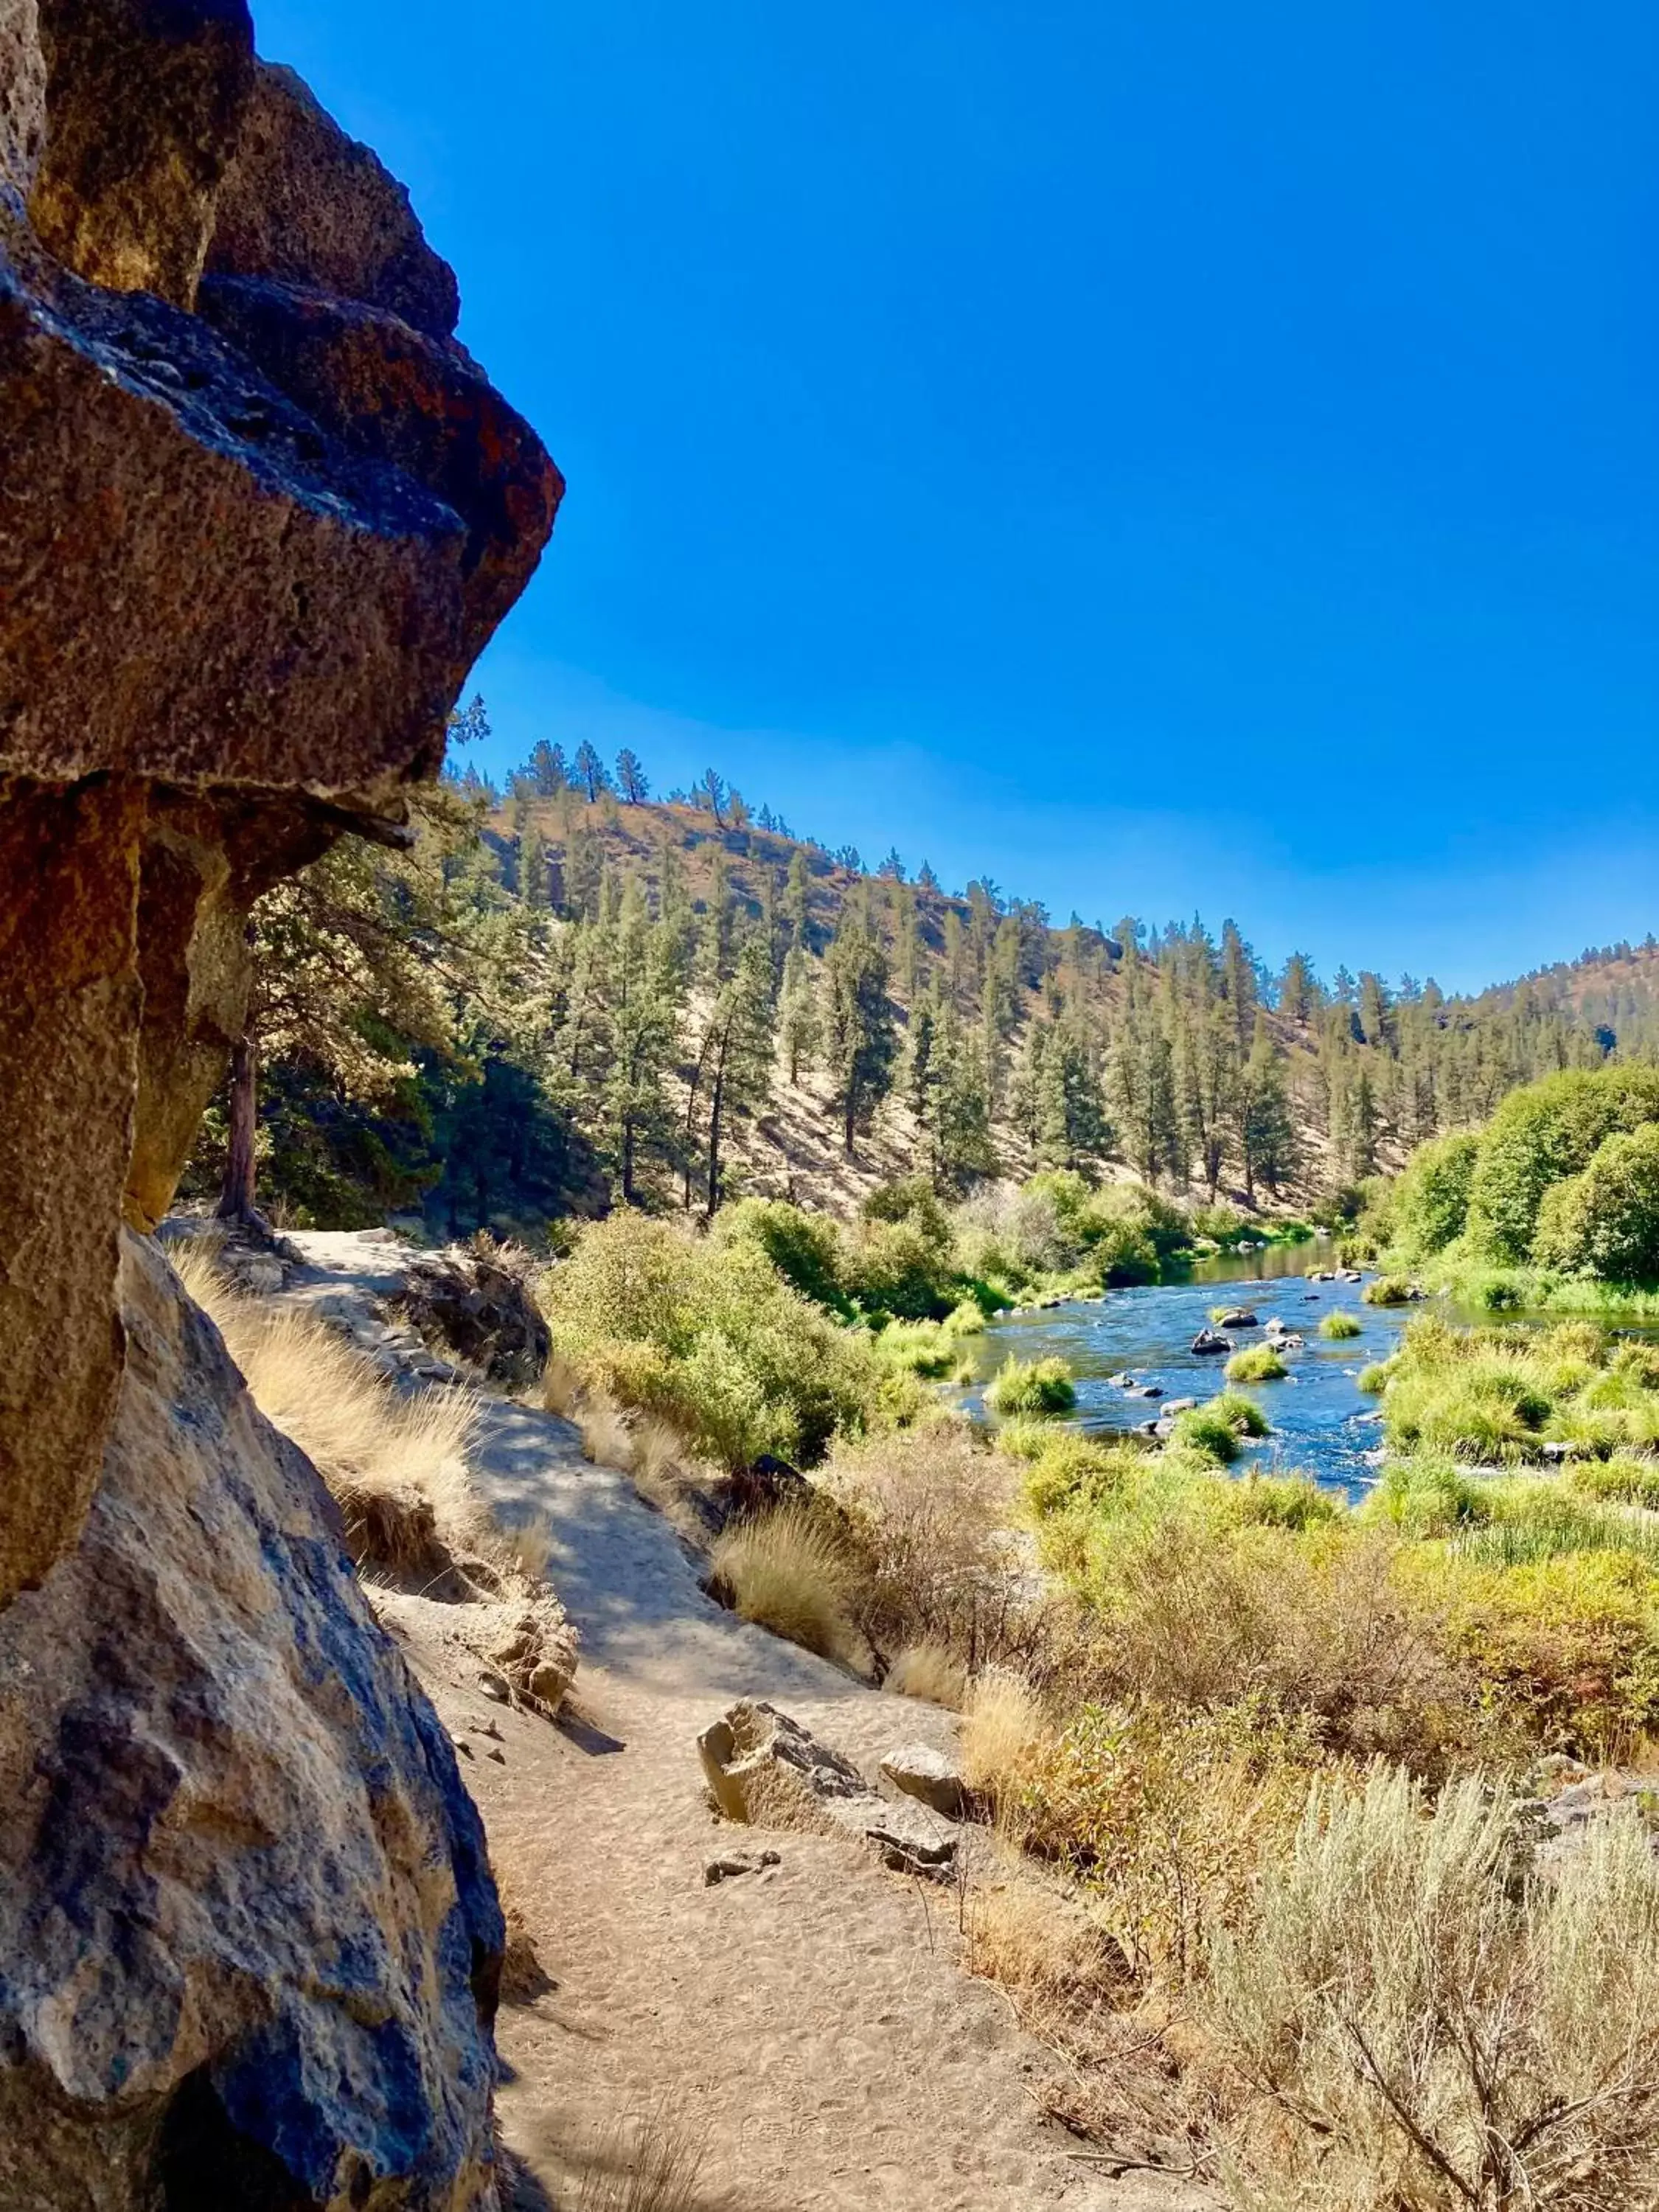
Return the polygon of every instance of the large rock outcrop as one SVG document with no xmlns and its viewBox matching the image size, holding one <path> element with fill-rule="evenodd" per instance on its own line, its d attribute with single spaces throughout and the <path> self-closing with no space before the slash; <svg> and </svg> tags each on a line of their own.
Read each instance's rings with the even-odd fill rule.
<svg viewBox="0 0 1659 2212">
<path fill-rule="evenodd" d="M 104 1470 L 80 1544 L 0 1620 L 0 2202 L 15 2212 L 77 2205 L 365 2204 L 394 2177 L 416 2205 L 464 2204 L 484 2188 L 495 1983 L 503 1934 L 477 1815 L 460 1783 L 448 1737 L 370 1613 L 343 1551 L 337 1515 L 310 1463 L 256 1411 L 212 1325 L 191 1304 L 155 1243 L 126 1234 L 122 1277 L 127 1358 Z"/>
<path fill-rule="evenodd" d="M 455 280 L 423 240 L 404 192 L 290 75 L 258 61 L 245 0 L 0 0 L 0 1772 L 6 1784 L 0 1990 L 0 2202 L 53 2207 L 471 2203 L 488 2191 L 488 1987 L 497 1923 L 448 1745 L 357 1601 L 320 1488 L 236 1398 L 234 1382 L 130 1236 L 158 1221 L 247 1006 L 246 916 L 261 893 L 350 828 L 396 842 L 408 782 L 434 772 L 459 684 L 539 557 L 563 486 L 541 445 L 454 339 Z"/>
</svg>

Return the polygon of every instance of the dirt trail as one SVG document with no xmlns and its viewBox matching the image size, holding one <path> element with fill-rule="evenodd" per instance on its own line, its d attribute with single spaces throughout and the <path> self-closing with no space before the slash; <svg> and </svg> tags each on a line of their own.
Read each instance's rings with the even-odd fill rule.
<svg viewBox="0 0 1659 2212">
<path fill-rule="evenodd" d="M 1021 2033 L 1003 1996 L 958 1967 L 956 1893 L 887 1874 L 862 1847 L 840 1839 L 730 1827 L 708 1811 L 693 1742 L 697 1731 L 740 1694 L 777 1703 L 872 1773 L 882 1753 L 906 1741 L 948 1745 L 955 1717 L 939 1709 L 874 1691 L 711 1603 L 682 1542 L 622 1474 L 584 1462 L 570 1425 L 496 1398 L 486 1401 L 477 1476 L 503 1519 L 544 1518 L 552 1535 L 548 1571 L 583 1640 L 574 1708 L 558 1727 L 497 1705 L 453 1675 L 450 1656 L 412 1644 L 409 1652 L 459 1743 L 507 1899 L 523 1916 L 552 1988 L 501 2012 L 502 2129 L 530 2168 L 522 2205 L 562 2205 L 610 2115 L 668 2111 L 707 2145 L 696 2212 L 1185 2212 L 1214 2200 L 1158 2176 L 1107 2180 L 1036 2108 L 1033 2090 L 1055 2063 Z M 310 1266 L 292 1294 L 348 1312 L 391 1286 L 388 1246 L 368 1237 L 296 1237 Z M 774 1845 L 781 1864 L 708 1887 L 703 1866 L 717 1850 Z"/>
</svg>

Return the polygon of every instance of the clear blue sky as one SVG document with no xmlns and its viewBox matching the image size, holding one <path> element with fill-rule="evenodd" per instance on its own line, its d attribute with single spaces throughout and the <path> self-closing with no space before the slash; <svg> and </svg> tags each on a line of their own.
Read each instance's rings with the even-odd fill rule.
<svg viewBox="0 0 1659 2212">
<path fill-rule="evenodd" d="M 430 234 L 461 274 L 465 338 L 544 434 L 570 485 L 552 550 L 480 668 L 501 772 L 539 735 L 636 747 L 660 788 L 714 765 L 803 831 L 1045 899 L 1060 919 L 1235 914 L 1260 949 L 1474 985 L 1659 923 L 1659 11 L 1638 0 L 845 0 L 829 9 L 761 0 L 504 0 L 465 11 L 429 0 L 255 0 L 263 51 L 298 65 L 338 116 L 409 180 Z"/>
</svg>

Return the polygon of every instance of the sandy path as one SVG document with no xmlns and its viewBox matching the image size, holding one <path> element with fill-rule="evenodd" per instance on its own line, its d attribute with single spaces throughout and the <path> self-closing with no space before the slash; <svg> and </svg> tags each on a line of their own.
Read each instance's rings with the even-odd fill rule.
<svg viewBox="0 0 1659 2212">
<path fill-rule="evenodd" d="M 1182 2212 L 1212 2200 L 1157 2178 L 1109 2182 L 1037 2113 L 1031 2089 L 1054 2063 L 1020 2032 L 1002 1995 L 957 1966 L 955 1892 L 889 1875 L 860 1846 L 835 1838 L 733 1828 L 715 1820 L 703 1801 L 694 1736 L 737 1695 L 776 1702 L 872 1773 L 882 1752 L 902 1741 L 949 1742 L 952 1715 L 874 1691 L 712 1604 L 680 1540 L 621 1474 L 583 1462 L 569 1425 L 497 1399 L 486 1405 L 477 1476 L 503 1518 L 544 1517 L 553 1539 L 548 1572 L 584 1640 L 574 1717 L 559 1728 L 492 1705 L 418 1647 L 410 1651 L 458 1741 L 507 1898 L 525 1917 L 553 1989 L 501 2013 L 502 2128 L 556 2205 L 607 2116 L 667 2107 L 707 2144 L 696 2212 L 878 2212 L 902 2205 L 936 2212 Z M 387 1247 L 356 1237 L 296 1237 L 312 1268 L 295 1292 L 315 1302 L 387 1287 Z M 703 1865 L 715 1850 L 765 1844 L 780 1850 L 779 1867 L 707 1887 Z"/>
</svg>

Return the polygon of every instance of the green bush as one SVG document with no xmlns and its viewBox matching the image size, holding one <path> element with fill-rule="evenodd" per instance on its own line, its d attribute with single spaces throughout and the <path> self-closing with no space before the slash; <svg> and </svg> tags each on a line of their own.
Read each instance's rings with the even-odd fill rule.
<svg viewBox="0 0 1659 2212">
<path fill-rule="evenodd" d="M 1389 1224 L 1392 1235 L 1414 1260 L 1440 1252 L 1464 1232 L 1480 1140 L 1474 1133 L 1464 1132 L 1434 1139 L 1418 1147 L 1389 1194 Z"/>
<path fill-rule="evenodd" d="M 1583 1171 L 1607 1137 L 1659 1119 L 1659 1069 L 1615 1065 L 1594 1071 L 1565 1071 L 1515 1091 L 1503 1101 L 1482 1134 L 1469 1189 L 1468 1239 L 1474 1255 L 1503 1264 L 1522 1265 L 1530 1258 L 1545 1193 L 1553 1185 Z"/>
<path fill-rule="evenodd" d="M 1224 1373 L 1229 1383 L 1260 1382 L 1284 1378 L 1290 1371 L 1282 1356 L 1271 1343 L 1262 1343 L 1236 1353 L 1227 1360 Z"/>
<path fill-rule="evenodd" d="M 556 1349 L 623 1404 L 654 1413 L 674 1426 L 695 1450 L 737 1468 L 768 1451 L 797 1464 L 814 1462 L 838 1429 L 852 1434 L 915 1405 L 898 1392 L 867 1334 L 841 1327 L 787 1282 L 753 1237 L 696 1240 L 668 1224 L 625 1210 L 583 1228 L 570 1257 L 547 1277 L 544 1298 Z"/>
<path fill-rule="evenodd" d="M 1065 1362 L 1056 1357 L 1024 1363 L 1011 1354 L 988 1389 L 985 1399 L 993 1410 L 1002 1414 L 1054 1414 L 1069 1411 L 1075 1406 L 1075 1390 Z"/>
<path fill-rule="evenodd" d="M 1364 1286 L 1361 1295 L 1364 1302 L 1376 1306 L 1393 1306 L 1408 1303 L 1411 1297 L 1411 1285 L 1404 1278 L 1383 1274 L 1376 1278 Z"/>
<path fill-rule="evenodd" d="M 1357 1317 L 1343 1310 L 1335 1310 L 1326 1316 L 1320 1324 L 1318 1332 L 1322 1338 L 1334 1341 L 1351 1340 L 1363 1334 L 1362 1324 Z"/>
<path fill-rule="evenodd" d="M 724 1208 L 715 1219 L 711 1242 L 726 1246 L 745 1241 L 757 1244 L 784 1279 L 808 1299 L 846 1317 L 852 1311 L 842 1283 L 843 1257 L 841 1236 L 833 1219 L 809 1212 L 787 1201 L 751 1197 Z"/>
<path fill-rule="evenodd" d="M 1540 1265 L 1609 1282 L 1653 1283 L 1659 1280 L 1659 1123 L 1649 1123 L 1632 1133 L 1616 1133 L 1604 1139 L 1581 1172 L 1553 1184 L 1543 1195 L 1532 1255 Z"/>
<path fill-rule="evenodd" d="M 1357 1378 L 1358 1389 L 1369 1395 L 1380 1395 L 1388 1389 L 1395 1370 L 1392 1359 L 1371 1363 L 1363 1369 Z"/>
</svg>

